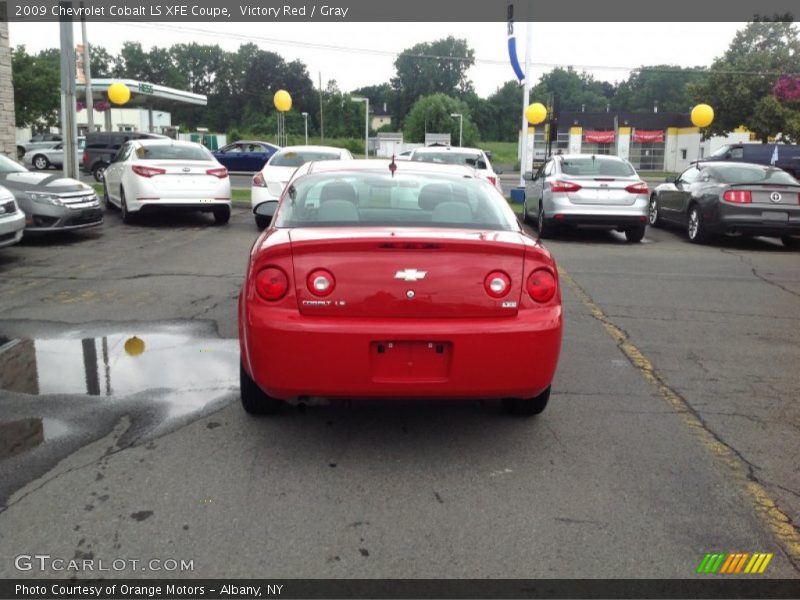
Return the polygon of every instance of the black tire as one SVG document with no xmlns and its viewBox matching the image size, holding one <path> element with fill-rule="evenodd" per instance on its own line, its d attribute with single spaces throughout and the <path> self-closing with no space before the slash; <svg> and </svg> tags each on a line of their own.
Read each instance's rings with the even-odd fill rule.
<svg viewBox="0 0 800 600">
<path fill-rule="evenodd" d="M 258 229 L 262 231 L 269 226 L 271 219 L 262 216 L 256 215 L 255 218 L 255 222 Z"/>
<path fill-rule="evenodd" d="M 213 211 L 214 218 L 217 225 L 223 225 L 228 223 L 230 219 L 231 213 L 230 207 L 226 207 L 216 208 Z"/>
<path fill-rule="evenodd" d="M 104 181 L 104 172 L 107 166 L 105 163 L 99 163 L 93 167 L 92 172 L 94 179 L 98 182 Z"/>
<path fill-rule="evenodd" d="M 710 238 L 702 214 L 698 205 L 696 204 L 692 204 L 689 209 L 687 220 L 687 235 L 690 242 L 699 244 L 703 244 L 708 242 Z"/>
<path fill-rule="evenodd" d="M 124 191 L 121 187 L 120 192 L 120 208 L 123 224 L 132 224 L 135 220 L 135 216 L 128 209 Z"/>
<path fill-rule="evenodd" d="M 528 212 L 527 200 L 524 200 L 523 203 L 522 217 L 521 220 L 522 224 L 526 224 L 530 223 L 530 218 Z"/>
<path fill-rule="evenodd" d="M 247 413 L 255 415 L 274 414 L 282 408 L 284 403 L 265 394 L 252 379 L 240 362 L 240 393 L 242 405 L 244 409 Z"/>
<path fill-rule="evenodd" d="M 20 146 L 17 146 L 16 151 L 17 149 L 17 157 L 18 161 L 23 159 L 26 152 L 24 147 Z"/>
<path fill-rule="evenodd" d="M 106 210 L 110 211 L 117 207 L 111 203 L 109 196 L 106 184 L 104 180 L 103 185 L 103 203 Z"/>
<path fill-rule="evenodd" d="M 507 398 L 502 400 L 502 406 L 507 413 L 518 416 L 523 416 L 527 417 L 539 414 L 543 412 L 548 404 L 551 388 L 549 385 L 546 390 L 536 397 L 527 399 L 513 398 Z"/>
<path fill-rule="evenodd" d="M 654 193 L 650 199 L 648 211 L 648 222 L 651 227 L 662 227 L 662 221 L 658 207 L 657 197 Z"/>
<path fill-rule="evenodd" d="M 625 229 L 625 233 L 626 239 L 628 243 L 639 243 L 643 238 L 645 234 L 646 230 L 646 225 L 637 226 Z"/>
<path fill-rule="evenodd" d="M 553 238 L 555 234 L 555 226 L 550 222 L 549 222 L 544 213 L 543 202 L 540 200 L 537 216 L 537 228 L 539 233 L 539 237 L 544 239 Z"/>
<path fill-rule="evenodd" d="M 46 156 L 38 154 L 33 157 L 32 164 L 36 170 L 46 170 L 51 166 L 50 162 Z"/>
<path fill-rule="evenodd" d="M 781 237 L 782 244 L 787 248 L 792 249 L 800 249 L 800 237 L 793 237 L 789 235 L 785 235 Z"/>
</svg>

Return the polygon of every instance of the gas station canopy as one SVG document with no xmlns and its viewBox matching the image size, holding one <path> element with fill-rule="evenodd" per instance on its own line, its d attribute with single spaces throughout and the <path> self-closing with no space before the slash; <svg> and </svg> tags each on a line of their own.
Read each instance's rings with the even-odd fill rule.
<svg viewBox="0 0 800 600">
<path fill-rule="evenodd" d="M 123 106 L 127 108 L 153 108 L 158 105 L 159 101 L 175 102 L 200 106 L 207 106 L 207 96 L 154 84 L 128 79 L 92 79 L 91 84 L 92 93 L 96 100 L 107 98 L 107 90 L 113 83 L 123 83 L 128 87 L 131 93 L 130 100 Z M 85 92 L 85 83 L 79 83 L 75 86 L 79 97 Z"/>
</svg>

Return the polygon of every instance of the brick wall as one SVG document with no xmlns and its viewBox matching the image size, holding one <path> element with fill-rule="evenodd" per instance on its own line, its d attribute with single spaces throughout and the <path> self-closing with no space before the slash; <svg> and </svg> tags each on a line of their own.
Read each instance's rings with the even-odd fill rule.
<svg viewBox="0 0 800 600">
<path fill-rule="evenodd" d="M 0 153 L 16 157 L 14 98 L 13 92 L 11 66 L 11 53 L 9 42 L 8 23 L 0 22 Z"/>
</svg>

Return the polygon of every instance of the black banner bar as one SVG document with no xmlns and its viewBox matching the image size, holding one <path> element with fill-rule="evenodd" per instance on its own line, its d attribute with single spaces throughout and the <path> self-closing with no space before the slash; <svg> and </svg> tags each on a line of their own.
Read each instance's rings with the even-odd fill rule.
<svg viewBox="0 0 800 600">
<path fill-rule="evenodd" d="M 290 599 L 457 599 L 488 599 L 492 598 L 537 599 L 583 598 L 588 599 L 687 599 L 691 598 L 762 599 L 800 599 L 800 579 L 780 580 L 712 576 L 708 578 L 663 580 L 651 579 L 586 579 L 582 580 L 456 579 L 439 580 L 417 579 L 362 579 L 348 580 L 308 579 L 168 580 L 101 580 L 55 579 L 0 580 L 0 598 L 19 600 L 147 599 L 166 600 L 279 598 Z"/>
<path fill-rule="evenodd" d="M 27 22 L 58 21 L 63 15 L 79 20 L 84 15 L 87 21 L 176 22 L 358 22 L 493 22 L 506 20 L 506 3 L 495 0 L 474 1 L 460 0 L 322 0 L 124 0 L 87 0 L 68 2 L 53 0 L 0 0 L 0 20 Z M 518 22 L 529 20 L 539 22 L 672 22 L 676 21 L 697 22 L 736 22 L 751 21 L 756 14 L 769 17 L 797 13 L 797 0 L 690 0 L 672 0 L 665 2 L 634 0 L 572 0 L 568 2 L 550 2 L 531 0 L 532 14 L 528 16 L 528 0 L 518 0 L 515 12 Z M 664 43 L 669 44 L 669 33 L 665 31 Z"/>
</svg>

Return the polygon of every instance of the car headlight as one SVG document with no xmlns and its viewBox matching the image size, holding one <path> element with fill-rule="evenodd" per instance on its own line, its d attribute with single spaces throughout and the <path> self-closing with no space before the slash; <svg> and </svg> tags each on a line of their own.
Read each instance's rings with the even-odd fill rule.
<svg viewBox="0 0 800 600">
<path fill-rule="evenodd" d="M 62 206 L 64 205 L 60 197 L 56 195 L 51 193 L 37 192 L 28 192 L 27 194 L 29 199 L 37 203 L 53 205 L 58 206 Z"/>
</svg>

